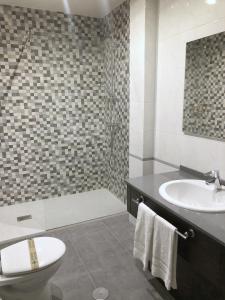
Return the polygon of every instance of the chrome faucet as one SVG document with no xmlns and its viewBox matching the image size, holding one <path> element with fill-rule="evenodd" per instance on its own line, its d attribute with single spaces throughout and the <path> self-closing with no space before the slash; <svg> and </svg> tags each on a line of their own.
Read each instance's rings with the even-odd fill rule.
<svg viewBox="0 0 225 300">
<path fill-rule="evenodd" d="M 216 187 L 217 190 L 222 190 L 222 185 L 219 173 L 220 172 L 216 170 L 212 170 L 212 171 L 206 173 L 203 175 L 209 177 L 207 178 L 209 179 L 204 182 L 208 185 L 214 183 Z"/>
</svg>

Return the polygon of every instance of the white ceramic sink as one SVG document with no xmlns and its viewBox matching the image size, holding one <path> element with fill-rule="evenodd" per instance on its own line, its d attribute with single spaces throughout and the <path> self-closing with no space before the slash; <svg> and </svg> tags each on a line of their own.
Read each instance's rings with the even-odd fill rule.
<svg viewBox="0 0 225 300">
<path fill-rule="evenodd" d="M 214 184 L 206 185 L 205 181 L 199 180 L 177 180 L 171 181 L 165 183 L 160 186 L 159 191 L 160 195 L 167 201 L 177 206 L 196 211 L 209 212 L 225 212 L 225 188 L 221 191 L 217 191 Z"/>
</svg>

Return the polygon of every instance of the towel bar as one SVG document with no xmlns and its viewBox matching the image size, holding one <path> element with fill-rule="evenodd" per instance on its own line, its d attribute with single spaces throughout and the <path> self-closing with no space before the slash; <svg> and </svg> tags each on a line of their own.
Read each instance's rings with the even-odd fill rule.
<svg viewBox="0 0 225 300">
<path fill-rule="evenodd" d="M 195 231 L 193 229 L 189 229 L 184 233 L 182 233 L 177 230 L 176 231 L 177 234 L 181 237 L 186 240 L 190 238 L 194 238 L 195 236 Z M 132 201 L 138 205 L 143 202 L 144 204 L 145 200 L 144 202 L 144 198 L 145 197 L 141 196 L 135 200 Z"/>
<path fill-rule="evenodd" d="M 179 232 L 178 230 L 176 231 L 179 236 L 186 240 L 186 239 L 190 238 L 194 238 L 195 237 L 195 233 L 193 229 L 189 229 L 189 230 L 184 233 L 184 234 Z"/>
</svg>

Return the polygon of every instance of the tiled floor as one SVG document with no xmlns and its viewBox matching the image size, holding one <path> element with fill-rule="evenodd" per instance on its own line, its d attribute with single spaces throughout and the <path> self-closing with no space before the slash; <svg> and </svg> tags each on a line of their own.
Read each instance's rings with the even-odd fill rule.
<svg viewBox="0 0 225 300">
<path fill-rule="evenodd" d="M 147 280 L 146 275 L 142 272 L 140 267 L 134 260 L 132 256 L 132 251 L 134 228 L 129 222 L 128 218 L 128 214 L 122 214 L 90 222 L 83 223 L 49 232 L 48 235 L 57 237 L 63 240 L 67 246 L 67 252 L 63 264 L 52 280 L 55 285 L 61 288 L 65 300 L 91 300 L 94 288 L 102 286 L 109 290 L 110 295 L 107 300 L 166 300 L 171 298 L 162 286 L 154 279 Z"/>
</svg>

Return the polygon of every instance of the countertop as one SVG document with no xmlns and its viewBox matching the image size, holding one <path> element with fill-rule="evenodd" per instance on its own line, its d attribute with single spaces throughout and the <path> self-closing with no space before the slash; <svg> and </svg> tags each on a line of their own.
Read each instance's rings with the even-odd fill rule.
<svg viewBox="0 0 225 300">
<path fill-rule="evenodd" d="M 221 244 L 225 247 L 225 213 L 213 213 L 197 212 L 190 210 L 178 207 L 174 205 L 169 203 L 161 197 L 159 193 L 159 189 L 160 185 L 166 182 L 171 180 L 188 179 L 199 179 L 199 177 L 185 171 L 179 170 L 180 171 L 171 172 L 160 174 L 154 174 L 146 176 L 131 179 L 127 180 L 127 184 L 130 185 L 141 192 L 145 196 L 150 198 L 157 203 L 170 211 L 175 215 L 202 231 Z"/>
</svg>

